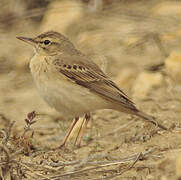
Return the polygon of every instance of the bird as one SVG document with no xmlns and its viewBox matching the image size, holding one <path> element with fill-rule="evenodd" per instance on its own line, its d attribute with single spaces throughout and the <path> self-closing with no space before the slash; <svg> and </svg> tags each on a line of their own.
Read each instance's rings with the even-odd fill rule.
<svg viewBox="0 0 181 180">
<path fill-rule="evenodd" d="M 99 66 L 95 63 L 86 55 L 76 48 L 74 44 L 65 36 L 59 32 L 49 31 L 32 38 L 19 36 L 17 38 L 29 44 L 33 47 L 35 52 L 29 63 L 31 73 L 39 93 L 42 98 L 46 101 L 48 105 L 52 107 L 60 113 L 67 119 L 74 119 L 72 124 L 65 137 L 60 147 L 65 145 L 73 129 L 80 117 L 85 115 L 85 122 L 82 128 L 78 139 L 77 146 L 80 146 L 81 140 L 87 125 L 90 119 L 90 112 L 102 109 L 111 109 L 129 114 L 135 115 L 156 125 L 160 128 L 166 130 L 166 127 L 155 121 L 154 117 L 145 113 L 138 109 L 134 103 L 130 99 L 111 79 L 110 77 L 103 72 Z"/>
</svg>

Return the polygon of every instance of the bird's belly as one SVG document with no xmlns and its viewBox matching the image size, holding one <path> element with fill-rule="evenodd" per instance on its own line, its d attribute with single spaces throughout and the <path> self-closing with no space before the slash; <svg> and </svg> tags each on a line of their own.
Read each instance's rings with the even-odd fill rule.
<svg viewBox="0 0 181 180">
<path fill-rule="evenodd" d="M 108 108 L 108 104 L 100 96 L 89 91 L 88 89 L 73 83 L 72 82 L 64 81 L 58 82 L 52 81 L 52 83 L 44 83 L 40 85 L 38 85 L 38 89 L 40 93 L 40 94 L 49 105 L 54 108 L 58 111 L 63 115 L 68 116 L 64 118 L 73 118 L 79 116 L 81 116 L 86 113 L 89 112 L 99 109 L 104 109 Z"/>
</svg>

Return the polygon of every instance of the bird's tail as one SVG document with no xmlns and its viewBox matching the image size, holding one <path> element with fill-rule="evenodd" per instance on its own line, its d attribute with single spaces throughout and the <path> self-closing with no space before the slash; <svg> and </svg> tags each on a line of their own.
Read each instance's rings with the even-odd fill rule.
<svg viewBox="0 0 181 180">
<path fill-rule="evenodd" d="M 135 114 L 138 116 L 144 119 L 145 120 L 146 120 L 154 124 L 160 128 L 164 130 L 168 130 L 168 128 L 167 128 L 156 121 L 155 122 L 155 117 L 149 115 L 141 111 L 139 111 Z"/>
</svg>

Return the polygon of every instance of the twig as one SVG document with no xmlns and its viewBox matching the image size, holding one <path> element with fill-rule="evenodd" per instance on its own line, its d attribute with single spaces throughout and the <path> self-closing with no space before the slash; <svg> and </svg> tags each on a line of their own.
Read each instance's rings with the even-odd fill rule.
<svg viewBox="0 0 181 180">
<path fill-rule="evenodd" d="M 86 165 L 90 164 L 91 162 L 89 161 L 92 161 L 94 159 L 98 159 L 103 158 L 108 156 L 108 154 L 102 153 L 104 154 L 99 154 L 93 155 L 90 157 L 86 158 L 81 161 L 80 162 L 80 163 L 75 165 L 75 166 L 72 167 L 70 171 L 73 171 L 74 169 L 78 169 L 78 168 L 83 166 Z"/>
<path fill-rule="evenodd" d="M 55 163 L 53 162 L 43 161 L 45 165 L 47 165 L 53 167 L 67 166 L 74 165 L 80 163 L 79 159 L 78 161 L 62 162 Z"/>
<path fill-rule="evenodd" d="M 24 148 L 25 147 L 21 148 L 13 153 L 12 155 L 11 153 L 11 159 L 12 159 L 17 156 L 17 155 L 22 153 L 24 149 Z"/>
<path fill-rule="evenodd" d="M 5 152 L 6 156 L 6 163 L 7 165 L 10 159 L 10 156 L 8 148 L 7 149 L 6 145 L 2 144 L 0 144 L 0 149 L 1 149 Z"/>
<path fill-rule="evenodd" d="M 5 144 L 7 144 L 8 141 L 11 133 L 12 128 L 15 123 L 15 121 L 12 121 L 10 124 L 6 133 L 6 135 L 3 139 L 2 143 Z"/>
<path fill-rule="evenodd" d="M 2 180 L 6 180 L 4 178 L 2 167 L 0 169 L 0 178 L 2 178 Z"/>
<path fill-rule="evenodd" d="M 42 177 L 47 179 L 45 180 L 49 179 L 47 180 L 52 180 L 50 178 L 43 175 L 39 173 L 38 173 L 29 167 L 25 164 L 20 162 L 19 164 L 22 166 L 23 166 L 31 172 L 36 175 Z"/>
<path fill-rule="evenodd" d="M 60 168 L 60 167 L 57 169 L 58 168 L 46 167 L 45 166 L 32 163 L 22 162 L 20 163 L 24 164 L 29 167 L 33 167 L 37 170 L 41 170 L 40 169 L 42 170 L 42 168 L 45 172 L 45 170 L 53 172 L 52 171 L 54 172 L 58 170 L 59 172 Z M 62 167 L 61 166 L 61 168 L 62 168 Z"/>
<path fill-rule="evenodd" d="M 6 157 L 5 158 L 1 158 L 1 163 L 3 160 L 4 163 L 2 167 L 1 165 L 1 177 L 2 179 L 6 179 L 6 176 L 9 172 L 10 167 L 9 166 L 10 156 L 9 151 L 5 144 L 0 144 L 0 148 L 2 152 L 3 151 L 4 152 Z"/>
<path fill-rule="evenodd" d="M 102 178 L 102 180 L 106 180 L 111 179 L 117 177 L 121 175 L 127 171 L 134 167 L 134 166 L 139 160 L 143 158 L 143 154 L 141 153 L 139 153 L 137 157 L 133 163 L 127 168 L 120 172 L 115 175 L 110 176 L 105 178 Z M 94 179 L 97 180 L 101 180 L 99 179 Z"/>
<path fill-rule="evenodd" d="M 90 171 L 96 169 L 102 168 L 110 166 L 117 165 L 129 162 L 129 161 L 134 160 L 134 162 L 130 167 L 123 171 L 118 174 L 117 175 L 117 176 L 120 175 L 126 171 L 132 168 L 138 160 L 145 158 L 145 156 L 146 156 L 151 153 L 156 149 L 153 148 L 143 153 L 141 153 L 128 157 L 116 162 L 110 162 L 106 164 L 101 165 L 94 167 L 92 167 L 80 170 L 68 172 L 63 174 L 49 177 L 51 179 L 58 180 L 62 177 L 64 177 L 78 174 Z M 46 180 L 46 178 L 42 178 L 44 179 L 40 179 L 42 180 Z"/>
<path fill-rule="evenodd" d="M 1 129 L 0 132 L 1 133 L 3 134 L 2 144 L 4 144 L 5 140 L 6 142 L 7 136 L 7 132 L 6 131 Z"/>
</svg>

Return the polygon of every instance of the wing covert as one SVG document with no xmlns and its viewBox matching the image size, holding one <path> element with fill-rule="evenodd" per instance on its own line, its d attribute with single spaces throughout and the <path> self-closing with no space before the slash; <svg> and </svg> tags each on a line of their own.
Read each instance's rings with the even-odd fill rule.
<svg viewBox="0 0 181 180">
<path fill-rule="evenodd" d="M 67 56 L 65 57 L 61 57 L 57 58 L 54 62 L 56 68 L 60 73 L 64 75 L 68 78 L 73 81 L 77 84 L 89 89 L 89 90 L 102 96 L 112 101 L 115 101 L 121 104 L 130 108 L 134 108 L 135 110 L 135 107 L 133 103 L 121 89 L 107 76 L 104 73 L 96 64 L 91 61 L 87 60 L 84 56 L 79 56 L 71 57 Z"/>
</svg>

